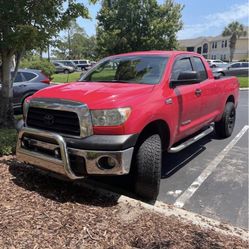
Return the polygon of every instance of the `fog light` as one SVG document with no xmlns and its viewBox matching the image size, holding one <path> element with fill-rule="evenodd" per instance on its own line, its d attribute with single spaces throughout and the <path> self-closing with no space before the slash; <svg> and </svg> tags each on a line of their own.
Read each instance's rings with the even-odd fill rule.
<svg viewBox="0 0 249 249">
<path fill-rule="evenodd" d="M 97 166 L 101 169 L 110 169 L 114 168 L 117 164 L 117 162 L 114 158 L 106 156 L 101 157 L 98 161 L 97 164 Z"/>
</svg>

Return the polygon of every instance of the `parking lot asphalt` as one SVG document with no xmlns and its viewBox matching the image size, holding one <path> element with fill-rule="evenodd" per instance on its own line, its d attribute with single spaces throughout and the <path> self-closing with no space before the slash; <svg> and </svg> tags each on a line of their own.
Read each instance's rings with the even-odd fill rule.
<svg viewBox="0 0 249 249">
<path fill-rule="evenodd" d="M 158 201 L 174 205 L 199 214 L 243 228 L 248 229 L 248 127 L 248 91 L 240 91 L 240 96 L 237 114 L 236 125 L 233 134 L 230 138 L 220 140 L 213 133 L 179 153 L 175 154 L 165 154 L 163 158 L 163 167 L 160 191 Z"/>
</svg>

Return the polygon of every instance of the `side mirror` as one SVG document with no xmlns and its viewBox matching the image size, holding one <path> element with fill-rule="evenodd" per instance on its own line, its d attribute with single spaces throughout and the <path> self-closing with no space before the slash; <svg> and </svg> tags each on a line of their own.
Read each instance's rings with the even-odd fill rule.
<svg viewBox="0 0 249 249">
<path fill-rule="evenodd" d="M 200 83 L 201 81 L 197 72 L 195 71 L 184 71 L 180 73 L 177 80 L 172 80 L 171 83 L 171 87 L 174 87 L 180 85 L 185 85 L 197 83 Z"/>
</svg>

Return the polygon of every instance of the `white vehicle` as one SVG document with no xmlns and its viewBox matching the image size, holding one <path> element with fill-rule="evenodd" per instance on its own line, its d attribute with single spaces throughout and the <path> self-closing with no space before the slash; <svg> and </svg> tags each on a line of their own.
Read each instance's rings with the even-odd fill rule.
<svg viewBox="0 0 249 249">
<path fill-rule="evenodd" d="M 76 64 L 77 68 L 81 69 L 83 71 L 88 70 L 91 66 L 91 64 L 89 60 L 71 60 L 75 63 L 73 64 Z"/>
<path fill-rule="evenodd" d="M 221 67 L 228 64 L 229 63 L 224 62 L 221 60 L 212 60 L 208 59 L 207 61 L 209 64 L 211 68 Z"/>
</svg>

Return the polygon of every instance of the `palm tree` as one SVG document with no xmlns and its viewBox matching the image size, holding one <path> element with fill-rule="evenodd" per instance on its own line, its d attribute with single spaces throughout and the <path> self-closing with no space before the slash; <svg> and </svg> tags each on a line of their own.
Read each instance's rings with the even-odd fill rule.
<svg viewBox="0 0 249 249">
<path fill-rule="evenodd" d="M 227 27 L 226 26 L 222 34 L 222 36 L 230 36 L 230 45 L 229 43 L 230 51 L 230 61 L 232 62 L 234 55 L 234 53 L 236 45 L 237 39 L 242 36 L 246 36 L 247 32 L 245 29 L 245 28 L 243 25 L 236 21 L 233 21 L 235 22 L 231 22 Z"/>
</svg>

